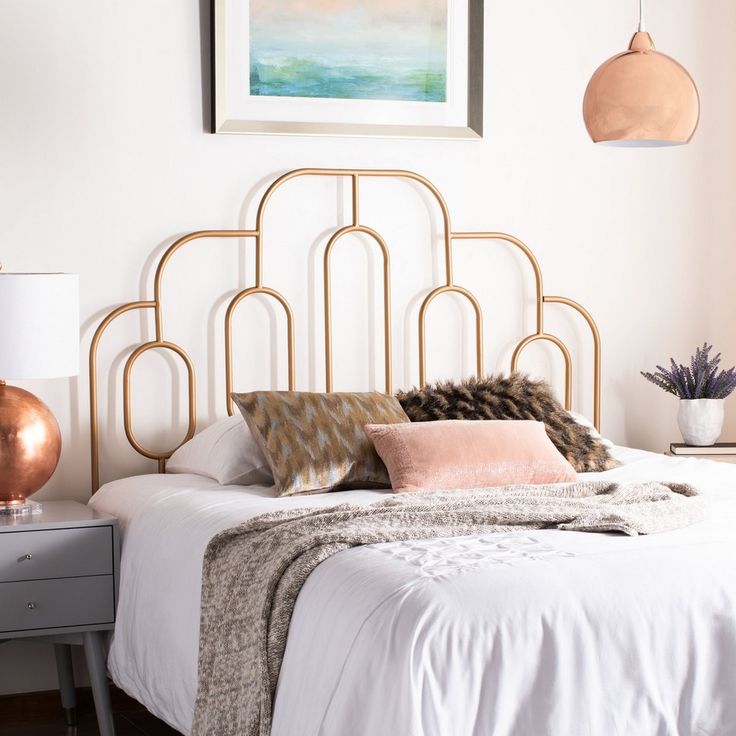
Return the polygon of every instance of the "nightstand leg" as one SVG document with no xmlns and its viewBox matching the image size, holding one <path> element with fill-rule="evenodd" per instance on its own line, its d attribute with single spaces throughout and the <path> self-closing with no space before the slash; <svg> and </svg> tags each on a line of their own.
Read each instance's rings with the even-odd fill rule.
<svg viewBox="0 0 736 736">
<path fill-rule="evenodd" d="M 104 632 L 93 631 L 83 633 L 84 648 L 96 711 L 100 736 L 114 736 L 115 732 L 111 708 L 109 690 L 107 681 L 104 640 Z"/>
<path fill-rule="evenodd" d="M 71 727 L 77 725 L 76 701 L 76 697 L 71 650 L 71 646 L 67 644 L 55 644 L 54 646 L 61 701 L 65 714 L 66 725 Z"/>
</svg>

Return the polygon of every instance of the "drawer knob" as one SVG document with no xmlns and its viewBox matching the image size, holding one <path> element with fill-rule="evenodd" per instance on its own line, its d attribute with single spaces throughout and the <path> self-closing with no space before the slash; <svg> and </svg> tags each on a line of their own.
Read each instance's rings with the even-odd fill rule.
<svg viewBox="0 0 736 736">
<path fill-rule="evenodd" d="M 36 604 L 33 602 L 28 602 L 27 604 L 27 608 L 30 610 L 34 610 L 36 608 Z"/>
<path fill-rule="evenodd" d="M 30 552 L 29 554 L 26 554 L 25 557 L 26 560 L 30 560 L 34 557 L 33 556 Z"/>
</svg>

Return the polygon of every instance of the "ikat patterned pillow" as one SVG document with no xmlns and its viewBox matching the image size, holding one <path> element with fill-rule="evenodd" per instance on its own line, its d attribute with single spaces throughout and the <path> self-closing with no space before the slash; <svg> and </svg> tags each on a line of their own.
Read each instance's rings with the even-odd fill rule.
<svg viewBox="0 0 736 736">
<path fill-rule="evenodd" d="M 390 488 L 391 484 L 387 471 L 365 431 L 365 425 L 405 423 L 410 421 L 395 397 L 375 392 L 361 393 L 317 393 L 286 391 L 257 391 L 246 393 L 232 393 L 233 398 L 271 467 L 275 484 L 281 496 L 326 491 L 362 488 Z"/>
</svg>

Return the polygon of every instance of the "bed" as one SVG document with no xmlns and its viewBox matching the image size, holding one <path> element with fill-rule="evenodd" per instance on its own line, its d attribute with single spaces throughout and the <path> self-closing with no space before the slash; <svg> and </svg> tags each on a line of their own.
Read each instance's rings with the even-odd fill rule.
<svg viewBox="0 0 736 736">
<path fill-rule="evenodd" d="M 692 484 L 705 495 L 705 520 L 662 534 L 628 537 L 547 529 L 363 545 L 337 553 L 317 566 L 301 589 L 294 609 L 275 696 L 271 732 L 274 736 L 406 734 L 429 736 L 536 736 L 622 734 L 736 735 L 736 568 L 736 467 L 726 464 L 664 456 L 622 447 L 610 447 L 620 467 L 587 477 L 623 482 L 653 480 Z M 183 734 L 190 734 L 196 701 L 203 555 L 215 535 L 275 509 L 373 504 L 391 493 L 384 490 L 354 490 L 279 498 L 265 485 L 223 485 L 203 475 L 161 472 L 106 482 L 91 498 L 91 506 L 120 518 L 123 543 L 120 599 L 108 667 L 115 683 Z M 484 372 L 482 316 L 476 296 L 452 281 L 452 240 L 497 237 L 521 250 L 533 267 L 536 287 L 536 331 L 519 342 L 512 356 L 513 369 L 528 344 L 543 340 L 559 348 L 565 363 L 565 408 L 572 409 L 572 356 L 562 340 L 544 331 L 544 305 L 561 303 L 583 318 L 593 338 L 593 422 L 600 428 L 600 335 L 587 311 L 571 299 L 544 296 L 539 265 L 524 244 L 508 235 L 452 232 L 444 199 L 426 180 L 407 172 L 308 170 L 293 171 L 276 181 L 263 197 L 255 230 L 197 232 L 178 241 L 163 255 L 156 274 L 154 299 L 125 304 L 105 319 L 94 338 L 90 355 L 93 488 L 100 481 L 97 377 L 97 352 L 104 332 L 119 316 L 134 310 L 152 310 L 157 337 L 131 350 L 123 374 L 125 433 L 134 448 L 164 469 L 173 450 L 155 451 L 142 446 L 131 429 L 130 371 L 137 359 L 151 348 L 175 352 L 185 363 L 189 379 L 187 442 L 197 432 L 193 361 L 179 346 L 165 339 L 160 315 L 163 271 L 178 249 L 201 236 L 256 239 L 256 284 L 232 295 L 226 318 L 226 406 L 232 414 L 232 316 L 240 302 L 258 293 L 278 301 L 287 317 L 289 390 L 295 385 L 293 316 L 287 299 L 262 281 L 262 214 L 273 192 L 296 177 L 345 176 L 352 186 L 353 223 L 330 238 L 325 255 L 325 388 L 332 391 L 332 361 L 329 257 L 333 244 L 349 231 L 359 231 L 376 242 L 384 257 L 385 392 L 392 392 L 390 275 L 387 245 L 378 233 L 360 224 L 360 181 L 370 177 L 406 177 L 426 188 L 439 204 L 445 225 L 446 283 L 427 292 L 419 313 L 419 385 L 426 383 L 426 309 L 436 296 L 453 291 L 469 301 L 475 313 L 477 373 Z"/>
<path fill-rule="evenodd" d="M 622 466 L 605 474 L 627 479 L 665 478 L 698 484 L 713 502 L 709 521 L 669 534 L 626 538 L 572 532 L 544 531 L 421 545 L 394 544 L 361 547 L 333 556 L 318 568 L 302 591 L 295 610 L 275 704 L 273 734 L 487 734 L 736 734 L 736 702 L 731 691 L 736 678 L 736 535 L 736 469 L 728 464 L 663 456 L 616 447 Z M 181 733 L 189 733 L 196 693 L 201 561 L 208 542 L 217 532 L 281 505 L 324 505 L 344 501 L 370 504 L 382 491 L 353 491 L 277 500 L 266 487 L 224 487 L 199 475 L 153 475 L 112 481 L 93 496 L 92 505 L 121 519 L 124 547 L 121 596 L 109 672 L 117 684 Z M 478 641 L 472 619 L 484 612 L 484 639 Z M 421 594 L 428 581 L 439 590 L 430 599 Z"/>
</svg>

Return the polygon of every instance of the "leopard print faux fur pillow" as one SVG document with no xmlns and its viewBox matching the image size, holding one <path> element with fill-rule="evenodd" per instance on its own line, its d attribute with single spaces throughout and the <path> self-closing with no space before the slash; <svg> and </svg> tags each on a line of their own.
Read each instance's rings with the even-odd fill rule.
<svg viewBox="0 0 736 736">
<path fill-rule="evenodd" d="M 458 383 L 451 381 L 441 382 L 418 389 L 397 393 L 397 398 L 412 422 L 453 419 L 480 420 L 486 419 L 497 420 L 529 419 L 544 422 L 549 439 L 578 472 L 592 472 L 608 470 L 620 464 L 610 456 L 606 447 L 568 413 L 556 399 L 547 383 L 517 372 L 508 376 L 496 375 L 481 379 L 471 378 Z"/>
</svg>

